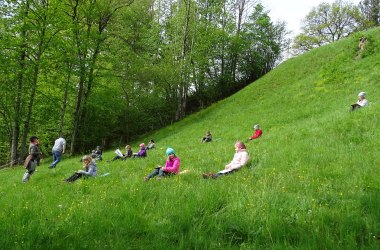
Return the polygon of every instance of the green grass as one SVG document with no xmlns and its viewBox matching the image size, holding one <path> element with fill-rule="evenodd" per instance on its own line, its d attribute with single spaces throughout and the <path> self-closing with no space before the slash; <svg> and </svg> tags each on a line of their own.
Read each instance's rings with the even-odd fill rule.
<svg viewBox="0 0 380 250">
<path fill-rule="evenodd" d="M 109 176 L 80 180 L 68 185 L 62 181 L 80 167 L 79 158 L 72 159 L 64 158 L 55 170 L 47 169 L 51 159 L 46 159 L 27 184 L 20 183 L 24 170 L 20 167 L 0 171 L 0 223 L 0 249 L 231 249 L 379 249 L 380 243 L 375 237 L 380 235 L 380 187 L 379 122 L 380 30 L 374 29 L 310 52 L 285 62 L 264 77 L 233 96 L 162 130 L 141 139 L 146 142 L 153 137 L 157 142 L 157 149 L 148 152 L 148 158 L 98 163 L 99 175 L 109 172 Z M 252 159 L 250 165 L 235 174 L 215 180 L 205 180 L 200 177 L 203 172 L 218 171 L 233 158 L 235 140 L 246 140 L 252 133 L 252 125 L 257 123 L 262 126 L 264 133 L 260 139 L 246 143 Z M 143 177 L 152 171 L 157 164 L 164 164 L 166 146 L 173 146 L 181 160 L 181 170 L 187 169 L 190 173 L 161 180 L 143 181 Z M 360 91 L 367 91 L 370 107 L 349 113 L 349 106 Z M 367 36 L 369 41 L 365 50 L 358 58 L 356 48 L 361 35 Z M 208 129 L 219 141 L 200 145 L 200 139 Z M 111 159 L 115 154 L 111 151 L 104 154 L 104 159 Z M 135 151 L 140 141 L 132 143 Z"/>
</svg>

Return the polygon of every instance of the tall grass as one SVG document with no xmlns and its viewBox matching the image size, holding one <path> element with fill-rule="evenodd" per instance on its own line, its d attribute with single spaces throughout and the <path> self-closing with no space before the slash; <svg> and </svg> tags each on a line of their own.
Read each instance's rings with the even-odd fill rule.
<svg viewBox="0 0 380 250">
<path fill-rule="evenodd" d="M 0 249 L 215 249 L 223 248 L 262 249 L 379 249 L 380 243 L 376 236 L 380 236 L 379 133 L 379 93 L 378 82 L 380 78 L 380 29 L 368 31 L 289 60 L 256 82 L 235 95 L 141 140 L 153 138 L 157 141 L 157 149 L 149 151 L 146 159 L 106 162 L 114 156 L 113 150 L 104 154 L 105 161 L 98 162 L 100 176 L 67 184 L 62 181 L 80 167 L 79 158 L 66 158 L 53 170 L 48 169 L 50 159 L 45 159 L 28 184 L 21 184 L 22 167 L 0 170 L 0 221 Z M 246 143 L 252 159 L 247 167 L 234 174 L 215 180 L 203 180 L 200 173 L 221 170 L 233 157 L 235 140 L 248 140 L 254 123 L 260 123 L 264 131 L 262 138 Z M 161 180 L 154 179 L 143 183 L 143 178 L 158 164 L 164 164 L 166 146 L 172 146 L 181 160 L 181 170 L 187 169 L 189 173 Z M 367 91 L 371 106 L 354 112 L 348 112 L 359 91 Z M 358 38 L 366 35 L 369 41 L 365 51 L 358 57 L 356 49 Z M 212 131 L 215 142 L 200 145 L 201 136 L 208 130 Z M 140 141 L 132 142 L 135 150 Z M 105 172 L 111 175 L 101 177 Z"/>
</svg>

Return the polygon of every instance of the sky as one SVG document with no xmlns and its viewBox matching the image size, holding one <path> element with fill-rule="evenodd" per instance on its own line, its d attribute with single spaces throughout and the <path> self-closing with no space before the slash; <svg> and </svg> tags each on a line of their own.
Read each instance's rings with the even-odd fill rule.
<svg viewBox="0 0 380 250">
<path fill-rule="evenodd" d="M 323 2 L 333 3 L 336 0 L 261 0 L 262 4 L 264 5 L 266 9 L 270 11 L 269 14 L 273 22 L 278 20 L 287 22 L 287 29 L 293 32 L 293 36 L 294 36 L 300 33 L 301 20 L 310 12 L 312 8 L 317 6 Z M 348 2 L 358 5 L 361 0 L 348 0 Z"/>
</svg>

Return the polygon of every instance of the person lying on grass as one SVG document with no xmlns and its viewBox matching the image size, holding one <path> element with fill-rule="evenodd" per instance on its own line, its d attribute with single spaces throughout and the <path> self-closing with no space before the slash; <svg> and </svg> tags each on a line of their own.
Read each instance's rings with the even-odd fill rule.
<svg viewBox="0 0 380 250">
<path fill-rule="evenodd" d="M 97 174 L 97 167 L 95 163 L 95 159 L 94 161 L 91 156 L 87 155 L 82 158 L 82 161 L 84 170 L 80 170 L 76 171 L 73 175 L 66 179 L 65 178 L 65 182 L 73 182 L 80 178 L 81 178 L 84 176 L 96 176 Z"/>
<path fill-rule="evenodd" d="M 231 162 L 225 166 L 225 169 L 220 171 L 215 174 L 211 173 L 206 173 L 202 175 L 205 178 L 218 178 L 218 177 L 232 173 L 238 170 L 242 167 L 246 165 L 249 160 L 250 159 L 247 150 L 246 152 L 246 147 L 244 143 L 238 140 L 235 144 L 235 150 L 236 152 Z"/>
<path fill-rule="evenodd" d="M 165 176 L 168 176 L 175 175 L 178 173 L 180 165 L 180 158 L 177 157 L 173 148 L 168 147 L 166 151 L 167 159 L 165 165 L 166 166 L 157 166 L 152 173 L 145 177 L 144 180 L 147 181 L 152 178 L 158 175 L 158 179 L 160 179 Z"/>
</svg>

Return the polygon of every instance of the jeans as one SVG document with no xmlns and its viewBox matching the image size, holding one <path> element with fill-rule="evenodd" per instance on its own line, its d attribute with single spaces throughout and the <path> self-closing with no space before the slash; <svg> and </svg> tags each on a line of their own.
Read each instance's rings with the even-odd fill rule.
<svg viewBox="0 0 380 250">
<path fill-rule="evenodd" d="M 172 174 L 171 172 L 167 172 L 163 170 L 159 167 L 157 167 L 152 173 L 147 176 L 147 178 L 154 178 L 152 177 L 159 175 L 157 176 L 161 177 L 169 175 L 173 175 Z"/>
<path fill-rule="evenodd" d="M 57 164 L 61 161 L 62 155 L 62 153 L 63 152 L 54 150 L 52 151 L 53 155 L 53 162 L 50 166 L 51 168 L 55 168 Z"/>
</svg>

